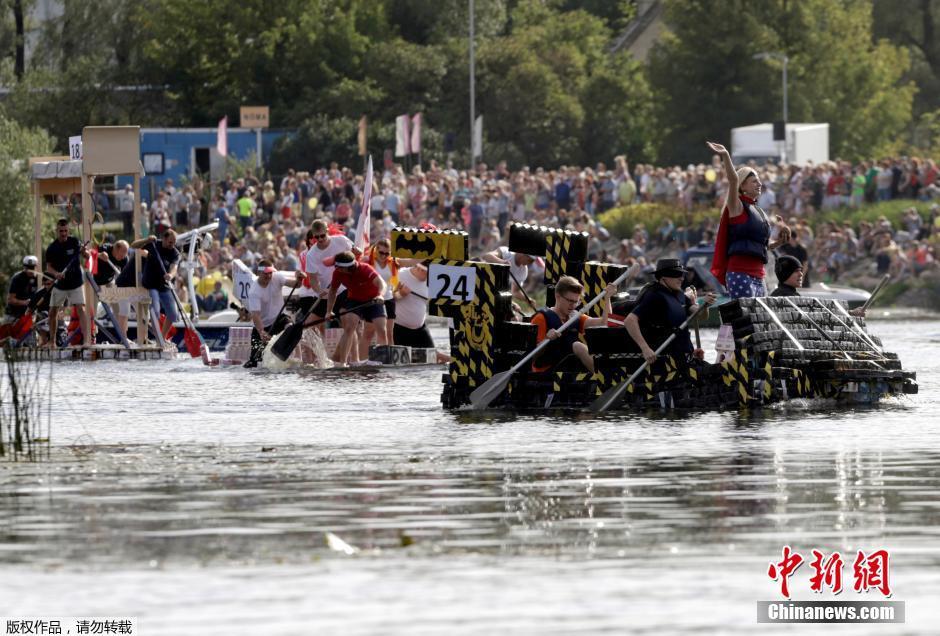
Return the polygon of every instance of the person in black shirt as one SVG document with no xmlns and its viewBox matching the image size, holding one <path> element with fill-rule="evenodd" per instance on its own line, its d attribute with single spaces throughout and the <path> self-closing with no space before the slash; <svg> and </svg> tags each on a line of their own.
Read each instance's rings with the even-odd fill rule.
<svg viewBox="0 0 940 636">
<path fill-rule="evenodd" d="M 38 274 L 36 270 L 39 261 L 36 256 L 28 255 L 22 260 L 23 269 L 11 278 L 7 300 L 6 312 L 11 318 L 18 319 L 24 315 L 31 299 L 38 287 Z"/>
<path fill-rule="evenodd" d="M 99 247 L 98 256 L 98 271 L 94 276 L 95 282 L 100 286 L 105 286 L 112 282 L 128 263 L 128 258 L 129 244 L 123 240 L 119 240 L 112 244 L 106 242 Z M 112 268 L 110 264 L 115 265 Z"/>
<path fill-rule="evenodd" d="M 650 327 L 662 329 L 676 329 L 685 322 L 697 299 L 695 289 L 691 287 L 684 294 L 681 285 L 686 271 L 677 259 L 666 258 L 658 261 L 654 274 L 655 282 L 647 284 L 640 293 L 636 305 L 624 323 L 626 330 L 639 347 L 644 358 L 651 364 L 655 361 L 657 356 L 644 337 L 641 327 Z M 668 354 L 683 360 L 694 351 L 687 327 L 679 332 L 667 350 Z M 716 300 L 716 295 L 710 292 L 705 297 L 705 305 L 711 305 Z"/>
<path fill-rule="evenodd" d="M 178 319 L 175 302 L 170 285 L 175 277 L 180 256 L 179 251 L 175 248 L 177 236 L 175 230 L 168 229 L 163 232 L 161 241 L 157 242 L 155 236 L 135 241 L 132 246 L 136 248 L 142 248 L 147 251 L 147 257 L 143 266 L 142 281 L 142 286 L 148 290 L 153 308 L 158 314 L 162 311 L 166 317 L 162 330 L 165 339 L 172 327 L 172 323 Z"/>
<path fill-rule="evenodd" d="M 69 219 L 59 219 L 56 225 L 56 238 L 47 248 L 45 257 L 46 263 L 46 272 L 57 280 L 51 292 L 49 320 L 50 332 L 56 333 L 59 309 L 67 304 L 75 307 L 78 313 L 82 331 L 84 345 L 88 346 L 91 342 L 90 318 L 86 311 L 82 286 L 83 278 L 80 260 L 88 257 L 88 252 L 77 238 L 70 236 Z M 48 345 L 55 349 L 56 343 L 52 340 Z"/>
<path fill-rule="evenodd" d="M 803 267 L 801 262 L 797 257 L 786 255 L 777 258 L 775 265 L 775 271 L 778 282 L 778 286 L 771 295 L 775 297 L 788 296 L 799 296 L 798 288 L 802 285 L 803 275 Z"/>
</svg>

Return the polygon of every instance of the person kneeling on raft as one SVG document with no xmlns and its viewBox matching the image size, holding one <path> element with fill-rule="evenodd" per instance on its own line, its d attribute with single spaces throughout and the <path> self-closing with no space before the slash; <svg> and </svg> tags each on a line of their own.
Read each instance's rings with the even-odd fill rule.
<svg viewBox="0 0 940 636">
<path fill-rule="evenodd" d="M 655 361 L 657 356 L 642 334 L 641 325 L 661 329 L 678 329 L 694 309 L 697 297 L 694 287 L 690 287 L 684 294 L 682 290 L 682 282 L 686 271 L 681 265 L 678 259 L 667 258 L 658 260 L 656 269 L 653 274 L 655 281 L 644 286 L 639 293 L 636 305 L 623 323 L 628 333 L 638 346 L 645 360 L 651 364 Z M 704 350 L 694 350 L 687 327 L 677 333 L 676 337 L 664 353 L 682 359 L 691 354 L 700 359 L 704 359 Z M 705 297 L 705 303 L 708 307 L 716 301 L 715 293 L 708 292 Z"/>
<path fill-rule="evenodd" d="M 607 285 L 602 317 L 589 317 L 582 314 L 577 324 L 577 330 L 570 328 L 562 332 L 557 331 L 570 317 L 576 310 L 582 299 L 583 285 L 576 279 L 570 276 L 562 276 L 558 281 L 555 288 L 555 305 L 550 308 L 544 307 L 539 309 L 531 321 L 537 328 L 537 343 L 547 338 L 552 341 L 533 359 L 532 368 L 533 372 L 545 372 L 555 367 L 571 354 L 575 355 L 584 367 L 591 372 L 595 371 L 594 361 L 587 346 L 579 337 L 587 327 L 606 326 L 611 309 L 610 299 L 616 290 L 613 285 Z"/>
</svg>

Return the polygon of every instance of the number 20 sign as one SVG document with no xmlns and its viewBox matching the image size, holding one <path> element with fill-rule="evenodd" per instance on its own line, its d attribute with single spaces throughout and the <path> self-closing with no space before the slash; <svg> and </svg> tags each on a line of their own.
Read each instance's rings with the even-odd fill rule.
<svg viewBox="0 0 940 636">
<path fill-rule="evenodd" d="M 449 299 L 464 302 L 472 301 L 475 297 L 476 269 L 472 267 L 431 264 L 429 268 L 428 282 L 431 299 Z"/>
</svg>

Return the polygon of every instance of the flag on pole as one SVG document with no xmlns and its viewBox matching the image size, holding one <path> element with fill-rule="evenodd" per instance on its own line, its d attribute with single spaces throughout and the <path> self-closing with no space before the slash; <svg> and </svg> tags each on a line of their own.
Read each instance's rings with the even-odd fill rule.
<svg viewBox="0 0 940 636">
<path fill-rule="evenodd" d="M 358 138 L 359 156 L 365 156 L 367 153 L 367 116 L 362 116 L 358 125 Z"/>
<path fill-rule="evenodd" d="M 410 147 L 410 153 L 419 154 L 421 151 L 421 136 L 422 116 L 420 112 L 412 117 L 411 124 Z"/>
<path fill-rule="evenodd" d="M 371 154 L 368 160 L 364 186 L 362 207 L 358 221 L 355 235 L 354 246 L 364 253 L 371 243 L 369 234 L 370 230 L 371 205 L 373 181 L 373 167 Z"/>
<path fill-rule="evenodd" d="M 472 148 L 473 158 L 482 157 L 483 135 L 483 116 L 479 115 L 474 124 L 473 139 Z"/>
<path fill-rule="evenodd" d="M 216 148 L 218 153 L 223 157 L 227 156 L 227 129 L 228 119 L 226 115 L 218 122 L 217 137 L 217 144 Z"/>
<path fill-rule="evenodd" d="M 410 117 L 406 114 L 396 118 L 396 144 L 395 157 L 410 155 L 410 140 L 409 129 Z"/>
</svg>

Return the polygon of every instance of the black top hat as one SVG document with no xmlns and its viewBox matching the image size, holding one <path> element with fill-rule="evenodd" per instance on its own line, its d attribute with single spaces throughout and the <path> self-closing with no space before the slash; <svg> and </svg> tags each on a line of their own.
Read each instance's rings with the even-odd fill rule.
<svg viewBox="0 0 940 636">
<path fill-rule="evenodd" d="M 653 274 L 656 279 L 662 276 L 678 277 L 684 275 L 687 270 L 683 267 L 679 260 L 674 258 L 664 258 L 658 260 Z"/>
</svg>

